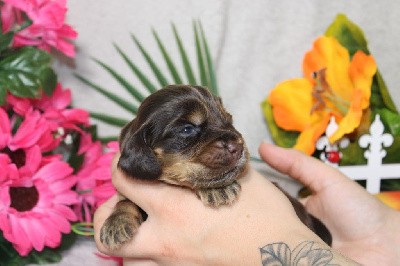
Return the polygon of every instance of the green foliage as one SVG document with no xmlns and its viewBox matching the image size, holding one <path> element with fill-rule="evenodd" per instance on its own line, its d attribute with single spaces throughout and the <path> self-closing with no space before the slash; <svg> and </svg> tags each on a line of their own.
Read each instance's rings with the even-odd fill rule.
<svg viewBox="0 0 400 266">
<path fill-rule="evenodd" d="M 215 72 L 206 38 L 200 22 L 194 21 L 193 26 L 197 59 L 197 73 L 188 56 L 187 50 L 184 46 L 184 43 L 177 30 L 176 26 L 172 23 L 172 30 L 179 53 L 184 72 L 184 76 L 180 74 L 177 66 L 174 62 L 171 55 L 155 30 L 151 30 L 168 71 L 165 73 L 161 70 L 160 63 L 155 61 L 151 54 L 135 36 L 131 33 L 131 37 L 135 46 L 140 52 L 151 71 L 151 75 L 146 75 L 144 71 L 135 63 L 135 59 L 129 58 L 126 52 L 124 51 L 116 44 L 113 44 L 118 54 L 128 67 L 136 78 L 140 81 L 139 85 L 134 84 L 124 77 L 109 65 L 98 59 L 93 60 L 100 66 L 128 92 L 132 96 L 132 100 L 127 100 L 111 92 L 112 88 L 104 88 L 78 74 L 75 75 L 84 83 L 121 107 L 125 109 L 130 113 L 135 115 L 139 104 L 143 101 L 145 97 L 160 88 L 172 84 L 182 84 L 199 85 L 208 87 L 215 95 L 218 95 L 218 90 Z M 121 127 L 129 121 L 115 117 L 108 113 L 91 112 L 91 117 L 108 124 L 112 126 Z M 142 94 L 143 88 L 147 95 Z M 154 81 L 158 83 L 156 86 Z M 117 137 L 110 137 L 114 139 Z"/>
<path fill-rule="evenodd" d="M 13 95 L 21 97 L 34 98 L 39 96 L 42 88 L 46 94 L 51 94 L 55 87 L 56 86 L 57 78 L 55 73 L 50 66 L 51 60 L 50 54 L 33 47 L 26 47 L 14 49 L 8 49 L 4 50 L 4 45 L 0 58 L 0 105 L 4 104 L 6 92 L 8 91 Z M 3 37 L 6 35 L 2 35 L 1 45 L 5 44 L 8 37 Z"/>
<path fill-rule="evenodd" d="M 299 134 L 298 132 L 284 130 L 278 126 L 275 122 L 274 117 L 273 119 L 272 107 L 268 100 L 266 100 L 262 102 L 261 107 L 268 126 L 271 137 L 275 143 L 279 146 L 287 148 L 293 147 Z"/>
</svg>

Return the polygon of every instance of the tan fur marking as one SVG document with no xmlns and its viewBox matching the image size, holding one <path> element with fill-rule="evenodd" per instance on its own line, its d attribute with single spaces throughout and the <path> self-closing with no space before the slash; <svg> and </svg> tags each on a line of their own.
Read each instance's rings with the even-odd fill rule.
<svg viewBox="0 0 400 266">
<path fill-rule="evenodd" d="M 205 116 L 200 110 L 196 110 L 190 114 L 187 119 L 194 125 L 200 125 L 204 122 L 205 118 Z"/>
<path fill-rule="evenodd" d="M 204 172 L 204 167 L 202 164 L 194 163 L 186 160 L 184 161 L 178 161 L 171 165 L 164 167 L 162 175 L 159 179 L 170 184 L 185 185 L 191 187 L 193 182 L 193 178 Z"/>
</svg>

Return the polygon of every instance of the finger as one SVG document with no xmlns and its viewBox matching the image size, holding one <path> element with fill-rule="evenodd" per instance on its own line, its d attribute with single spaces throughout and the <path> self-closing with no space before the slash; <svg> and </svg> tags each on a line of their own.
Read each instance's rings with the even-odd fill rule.
<svg viewBox="0 0 400 266">
<path fill-rule="evenodd" d="M 316 192 L 323 190 L 326 187 L 339 182 L 351 182 L 349 178 L 345 176 L 336 169 L 323 163 L 320 161 L 312 157 L 295 150 L 283 148 L 264 142 L 259 146 L 259 152 L 262 159 L 273 168 L 280 172 L 286 174 L 307 186 L 312 190 Z"/>
<path fill-rule="evenodd" d="M 158 213 L 160 209 L 165 207 L 163 206 L 173 206 L 190 199 L 197 199 L 193 191 L 185 188 L 167 184 L 157 180 L 141 180 L 127 175 L 116 167 L 113 167 L 112 180 L 113 184 L 118 192 L 135 203 L 148 213 Z"/>
<path fill-rule="evenodd" d="M 123 265 L 126 266 L 155 266 L 159 265 L 154 261 L 149 259 L 135 259 L 125 258 L 123 262 Z"/>
</svg>

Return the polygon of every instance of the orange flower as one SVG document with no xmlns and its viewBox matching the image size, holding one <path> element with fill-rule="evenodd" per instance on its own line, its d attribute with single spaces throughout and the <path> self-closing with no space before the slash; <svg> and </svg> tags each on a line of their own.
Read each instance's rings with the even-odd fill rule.
<svg viewBox="0 0 400 266">
<path fill-rule="evenodd" d="M 389 191 L 385 192 L 382 192 L 375 195 L 384 203 L 390 207 L 396 209 L 396 210 L 400 210 L 400 191 Z"/>
<path fill-rule="evenodd" d="M 267 100 L 272 106 L 274 120 L 279 127 L 289 131 L 298 131 L 300 134 L 294 147 L 308 154 L 312 154 L 315 150 L 315 144 L 318 139 L 325 131 L 331 116 L 335 117 L 338 127 L 337 131 L 329 138 L 332 143 L 340 139 L 344 135 L 352 132 L 359 126 L 364 108 L 369 107 L 372 79 L 377 69 L 373 57 L 360 51 L 356 52 L 351 61 L 348 51 L 333 37 L 322 36 L 315 41 L 312 50 L 306 53 L 303 62 L 303 70 L 304 78 L 298 78 L 285 81 L 277 85 L 271 92 Z"/>
</svg>

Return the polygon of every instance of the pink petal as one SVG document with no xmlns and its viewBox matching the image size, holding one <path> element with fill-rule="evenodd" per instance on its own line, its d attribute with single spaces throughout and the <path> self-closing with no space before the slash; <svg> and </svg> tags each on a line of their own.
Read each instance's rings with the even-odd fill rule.
<svg viewBox="0 0 400 266">
<path fill-rule="evenodd" d="M 40 114 L 37 112 L 30 112 L 26 117 L 19 127 L 16 133 L 10 143 L 9 146 L 11 150 L 15 150 L 19 148 L 27 148 L 33 146 L 41 136 L 46 129 L 42 127 L 38 127 L 38 122 L 40 118 Z"/>
<path fill-rule="evenodd" d="M 61 194 L 56 196 L 54 199 L 53 203 L 60 204 L 69 205 L 76 204 L 78 201 L 78 197 L 77 193 L 73 191 L 68 191 L 70 192 L 65 192 Z"/>
<path fill-rule="evenodd" d="M 76 178 L 72 177 L 67 178 L 61 182 L 53 182 L 53 183 L 49 185 L 52 192 L 56 195 L 57 195 L 63 192 L 71 189 L 71 187 L 75 185 L 77 181 Z"/>
<path fill-rule="evenodd" d="M 39 167 L 42 160 L 42 155 L 39 146 L 36 145 L 32 147 L 25 150 L 26 161 L 25 165 L 20 168 L 19 171 L 22 176 L 24 176 L 33 175 Z"/>
<path fill-rule="evenodd" d="M 58 213 L 59 214 L 65 218 L 71 221 L 73 221 L 77 220 L 77 218 L 75 214 L 70 207 L 68 207 L 64 205 L 56 205 L 54 208 Z"/>
<path fill-rule="evenodd" d="M 27 233 L 27 235 L 29 239 L 32 244 L 34 249 L 38 251 L 42 251 L 44 247 L 44 237 L 46 233 L 46 229 L 42 227 L 36 219 L 21 219 L 20 222 L 21 225 Z"/>
<path fill-rule="evenodd" d="M 88 125 L 89 123 L 89 113 L 85 110 L 77 108 L 73 108 L 71 109 L 64 109 L 62 112 L 62 113 L 65 118 L 65 120 L 75 124 L 79 124 Z"/>
<path fill-rule="evenodd" d="M 56 226 L 57 230 L 58 230 L 63 233 L 69 233 L 71 229 L 71 226 L 69 222 L 63 217 L 53 212 L 49 212 L 48 214 L 49 218 Z"/>
<path fill-rule="evenodd" d="M 41 222 L 46 229 L 46 234 L 45 245 L 49 247 L 57 247 L 61 242 L 61 234 L 57 227 L 57 224 L 56 224 L 51 220 L 48 218 L 44 219 L 42 219 Z"/>
<path fill-rule="evenodd" d="M 11 94 L 8 94 L 7 97 L 7 101 L 13 108 L 14 112 L 22 116 L 26 116 L 24 115 L 33 107 L 29 99 L 17 97 Z"/>
<path fill-rule="evenodd" d="M 57 180 L 62 179 L 72 174 L 73 170 L 67 163 L 59 161 L 60 162 L 54 161 L 44 166 L 34 175 L 33 179 L 39 178 L 44 180 L 48 182 L 53 182 Z"/>
<path fill-rule="evenodd" d="M 10 139 L 11 130 L 10 127 L 10 121 L 7 114 L 3 108 L 0 108 L 0 149 L 6 147 Z"/>
</svg>

